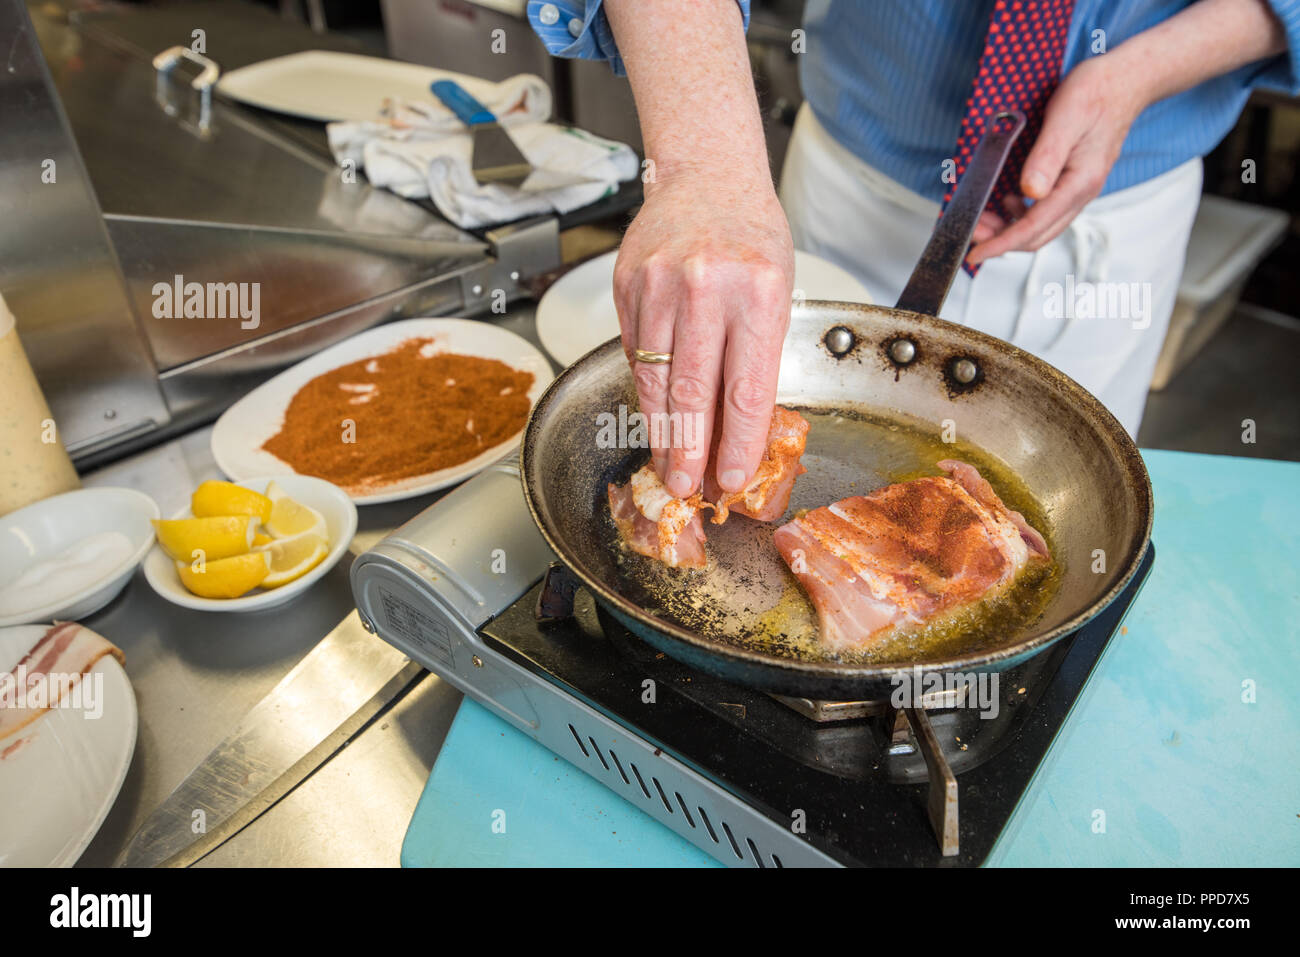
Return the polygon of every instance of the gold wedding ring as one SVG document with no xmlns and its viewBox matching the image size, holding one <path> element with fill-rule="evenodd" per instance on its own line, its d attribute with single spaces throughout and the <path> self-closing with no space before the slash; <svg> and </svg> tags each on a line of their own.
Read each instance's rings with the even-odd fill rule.
<svg viewBox="0 0 1300 957">
<path fill-rule="evenodd" d="M 672 353 L 655 352 L 639 349 L 635 349 L 635 359 L 639 362 L 650 364 L 664 364 L 671 363 L 672 359 Z"/>
</svg>

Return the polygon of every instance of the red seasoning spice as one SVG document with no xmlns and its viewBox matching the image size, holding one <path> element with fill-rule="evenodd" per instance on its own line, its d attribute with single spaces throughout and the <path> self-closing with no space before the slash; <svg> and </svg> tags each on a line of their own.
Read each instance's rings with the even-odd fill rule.
<svg viewBox="0 0 1300 957">
<path fill-rule="evenodd" d="M 320 477 L 353 492 L 373 491 L 381 486 L 464 463 L 514 436 L 524 427 L 531 405 L 528 394 L 535 377 L 497 360 L 437 351 L 434 338 L 408 339 L 386 354 L 348 364 L 307 382 L 292 398 L 279 432 L 261 446 L 300 473 Z"/>
</svg>

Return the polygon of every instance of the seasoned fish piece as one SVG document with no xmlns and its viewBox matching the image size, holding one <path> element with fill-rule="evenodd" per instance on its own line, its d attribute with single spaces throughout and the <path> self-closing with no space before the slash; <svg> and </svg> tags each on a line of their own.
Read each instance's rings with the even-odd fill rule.
<svg viewBox="0 0 1300 957">
<path fill-rule="evenodd" d="M 952 459 L 938 462 L 937 466 L 952 475 L 980 504 L 1013 524 L 1030 551 L 1045 559 L 1050 557 L 1046 541 L 1038 531 L 1032 528 L 1021 513 L 1010 509 L 1003 503 L 991 486 L 972 465 Z"/>
<path fill-rule="evenodd" d="M 1050 559 L 1045 540 L 1018 512 L 1010 511 L 974 467 L 952 459 L 938 463 L 950 476 L 927 477 L 888 486 L 865 496 L 853 496 L 807 513 L 777 529 L 773 541 L 818 610 L 822 640 L 837 651 L 864 647 L 895 627 L 922 624 L 937 615 L 990 596 L 1007 587 L 1028 563 Z"/>
<path fill-rule="evenodd" d="M 733 493 L 725 493 L 716 483 L 713 456 L 706 471 L 703 485 L 705 498 L 716 504 L 716 513 L 712 519 L 713 524 L 723 524 L 731 511 L 762 521 L 774 521 L 782 516 L 788 507 L 795 480 L 807 471 L 800 461 L 805 450 L 809 424 L 803 416 L 792 410 L 776 406 L 773 413 L 764 456 L 754 476 L 745 488 Z"/>
<path fill-rule="evenodd" d="M 724 493 L 713 481 L 716 440 L 706 472 L 703 497 L 699 492 L 685 500 L 672 497 L 651 464 L 644 465 L 625 486 L 608 485 L 611 514 L 623 540 L 635 551 L 659 560 L 672 567 L 702 567 L 707 563 L 700 509 L 711 508 L 717 513 L 712 521 L 720 525 L 732 511 L 763 521 L 774 521 L 786 511 L 795 480 L 806 471 L 799 459 L 804 452 L 809 424 L 800 414 L 778 406 L 774 411 L 764 456 L 750 484 L 736 493 Z"/>
<path fill-rule="evenodd" d="M 705 538 L 699 513 L 700 507 L 709 507 L 697 495 L 688 500 L 676 499 L 664 487 L 652 464 L 646 463 L 625 486 L 607 485 L 611 515 L 624 542 L 634 551 L 663 562 L 671 567 L 703 567 L 707 561 L 704 549 Z"/>
</svg>

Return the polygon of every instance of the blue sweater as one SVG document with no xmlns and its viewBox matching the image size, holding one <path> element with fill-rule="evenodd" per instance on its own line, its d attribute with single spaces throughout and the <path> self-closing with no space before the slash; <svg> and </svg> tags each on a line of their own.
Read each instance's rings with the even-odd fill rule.
<svg viewBox="0 0 1300 957">
<path fill-rule="evenodd" d="M 804 52 L 799 55 L 804 95 L 824 127 L 842 144 L 874 168 L 921 195 L 940 202 L 945 187 L 939 175 L 943 161 L 954 153 L 968 95 L 981 57 L 994 0 L 809 0 L 805 14 Z M 1300 0 L 1268 0 L 1287 33 L 1288 52 L 1210 80 L 1152 105 L 1137 118 L 1102 193 L 1142 183 L 1214 148 L 1234 125 L 1253 87 L 1267 86 L 1291 92 L 1300 91 Z M 1190 0 L 1075 0 L 1064 70 L 1168 18 L 1189 5 Z M 607 60 L 618 75 L 625 71 L 600 0 L 529 0 L 527 16 L 552 55 Z M 737 0 L 747 29 L 750 0 Z"/>
</svg>

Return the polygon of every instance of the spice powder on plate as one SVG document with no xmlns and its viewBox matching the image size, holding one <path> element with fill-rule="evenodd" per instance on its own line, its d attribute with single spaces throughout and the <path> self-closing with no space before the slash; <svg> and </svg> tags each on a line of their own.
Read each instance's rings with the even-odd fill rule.
<svg viewBox="0 0 1300 957">
<path fill-rule="evenodd" d="M 531 405 L 528 395 L 535 376 L 496 360 L 439 351 L 433 338 L 417 338 L 404 341 L 384 355 L 359 360 L 316 377 L 301 387 L 291 400 L 279 432 L 261 446 L 300 473 L 323 478 L 351 492 L 363 492 L 406 479 L 462 464 L 514 436 L 524 427 Z"/>
</svg>

